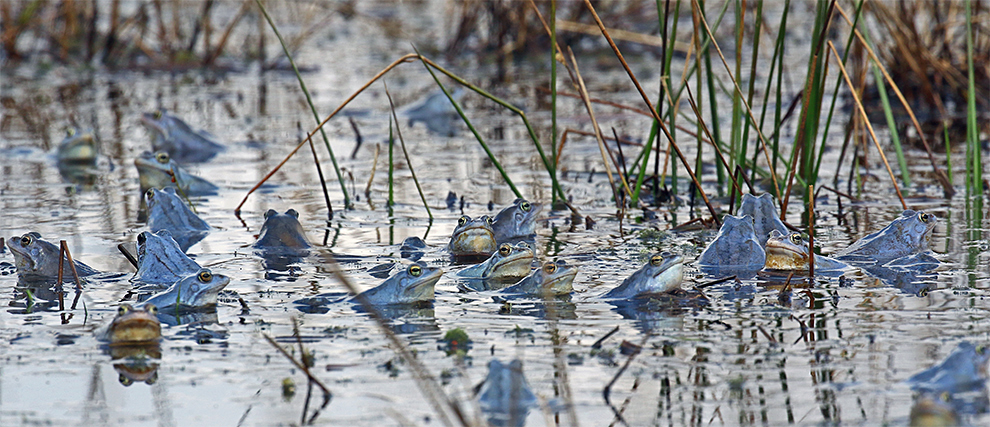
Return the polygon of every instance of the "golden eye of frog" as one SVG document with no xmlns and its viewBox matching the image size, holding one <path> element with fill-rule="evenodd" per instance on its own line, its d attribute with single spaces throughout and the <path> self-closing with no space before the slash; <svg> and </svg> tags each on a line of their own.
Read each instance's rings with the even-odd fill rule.
<svg viewBox="0 0 990 427">
<path fill-rule="evenodd" d="M 130 344 L 154 342 L 161 338 L 161 328 L 157 313 L 157 308 L 152 304 L 145 304 L 142 309 L 136 309 L 129 304 L 123 303 L 118 308 L 118 313 L 109 325 L 105 339 L 112 344 Z"/>
<path fill-rule="evenodd" d="M 383 283 L 360 294 L 372 305 L 399 304 L 406 304 L 420 302 L 433 301 L 434 297 L 435 285 L 444 273 L 441 269 L 429 266 L 421 261 L 409 265 L 403 270 L 386 279 Z"/>
<path fill-rule="evenodd" d="M 882 265 L 893 260 L 917 253 L 921 253 L 929 251 L 931 236 L 938 220 L 935 215 L 919 211 L 905 210 L 902 214 L 883 229 L 860 239 L 836 255 L 836 259 L 848 262 Z"/>
<path fill-rule="evenodd" d="M 448 247 L 450 251 L 455 258 L 466 257 L 482 257 L 486 258 L 496 251 L 496 243 L 492 226 L 492 219 L 487 216 L 482 216 L 472 220 L 470 216 L 465 215 L 458 218 L 458 223 L 453 232 Z"/>
<path fill-rule="evenodd" d="M 800 234 L 795 232 L 784 234 L 776 230 L 772 230 L 766 245 L 766 255 L 765 270 L 803 270 L 807 271 L 809 266 L 808 243 Z M 816 271 L 839 270 L 848 267 L 845 263 L 815 254 L 814 258 Z"/>
<path fill-rule="evenodd" d="M 502 210 L 494 217 L 492 226 L 495 238 L 499 244 L 509 242 L 515 239 L 524 239 L 532 237 L 535 233 L 535 221 L 542 208 L 541 204 L 528 202 L 524 199 L 519 198 L 514 201 L 513 205 L 507 207 Z"/>
<path fill-rule="evenodd" d="M 652 255 L 646 264 L 631 275 L 618 286 L 604 295 L 605 299 L 629 299 L 641 294 L 654 293 L 661 293 L 680 288 L 683 278 L 683 257 L 667 252 Z"/>
<path fill-rule="evenodd" d="M 497 281 L 518 280 L 526 276 L 530 273 L 532 263 L 534 256 L 533 251 L 527 242 L 520 242 L 515 245 L 504 243 L 500 244 L 498 250 L 492 254 L 490 258 L 482 263 L 463 269 L 456 274 L 460 277 Z"/>
</svg>

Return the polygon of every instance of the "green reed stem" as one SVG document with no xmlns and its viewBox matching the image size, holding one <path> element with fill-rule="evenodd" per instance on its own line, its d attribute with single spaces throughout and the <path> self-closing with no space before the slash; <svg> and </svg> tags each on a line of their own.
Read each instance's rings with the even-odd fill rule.
<svg viewBox="0 0 990 427">
<path fill-rule="evenodd" d="M 952 121 L 947 120 L 943 122 L 943 138 L 945 146 L 946 156 L 947 172 L 948 178 L 950 183 L 953 183 L 953 177 L 951 155 L 951 146 L 949 138 L 949 134 L 948 129 Z"/>
<path fill-rule="evenodd" d="M 763 98 L 764 100 L 760 118 L 759 127 L 762 129 L 765 123 L 766 114 L 769 104 L 770 91 L 773 86 L 774 74 L 778 72 L 778 58 L 783 56 L 783 36 L 786 30 L 787 16 L 789 9 L 789 0 L 787 0 L 784 5 L 780 26 L 774 46 L 774 50 L 770 62 L 770 68 L 765 91 Z M 779 84 L 780 80 L 780 76 L 778 76 L 777 100 L 775 106 L 775 129 L 779 129 L 781 112 L 782 106 L 780 102 L 781 96 Z M 777 132 L 774 132 L 773 161 L 769 166 L 775 169 L 777 154 L 776 150 Z M 753 154 L 752 164 L 756 165 L 760 151 L 770 149 L 770 147 L 757 147 Z M 751 168 L 750 182 L 755 181 L 757 168 Z M 760 14 L 758 22 L 762 22 L 762 11 Z M 759 7 L 762 9 L 762 0 Z"/>
<path fill-rule="evenodd" d="M 895 119 L 894 119 L 886 89 L 886 83 L 879 69 L 875 64 L 871 64 L 871 69 L 873 73 L 875 82 L 883 108 L 889 131 L 891 140 L 895 148 L 899 166 L 901 171 L 902 179 L 905 186 L 910 186 L 911 184 L 907 163 L 903 152 Z"/>
<path fill-rule="evenodd" d="M 388 185 L 388 202 L 389 210 L 391 211 L 394 204 L 394 183 L 393 179 L 394 173 L 394 155 L 393 157 L 394 147 L 393 122 L 390 117 L 389 124 L 389 138 L 388 142 L 389 146 L 389 152 Z"/>
<path fill-rule="evenodd" d="M 551 0 L 550 18 L 549 22 L 551 41 L 551 49 L 550 64 L 551 72 L 550 81 L 551 103 L 551 167 L 549 171 L 552 181 L 556 181 L 556 173 L 558 165 L 558 154 L 556 148 L 558 135 L 557 122 L 557 62 L 556 58 L 558 54 L 555 23 L 556 21 L 556 0 Z M 552 191 L 552 201 L 556 203 L 557 193 Z"/>
<path fill-rule="evenodd" d="M 321 124 L 321 119 L 312 100 L 309 92 L 289 50 L 282 36 L 268 13 L 261 0 L 255 0 L 261 11 L 278 39 L 289 62 L 299 82 L 300 86 L 311 109 L 317 124 Z M 320 132 L 330 156 L 339 183 L 343 194 L 345 209 L 351 209 L 352 205 L 347 191 L 343 176 L 340 171 L 335 155 L 325 131 L 320 125 Z"/>
<path fill-rule="evenodd" d="M 967 152 L 970 157 L 967 162 L 972 166 L 968 170 L 968 180 L 971 184 L 973 195 L 978 195 L 982 198 L 983 187 L 982 183 L 983 173 L 981 154 L 978 138 L 978 130 L 976 118 L 977 114 L 975 100 L 976 96 L 973 54 L 972 2 L 966 2 L 966 32 L 967 54 L 967 74 L 968 78 L 967 103 L 967 144 L 968 148 Z"/>
<path fill-rule="evenodd" d="M 411 159 L 405 146 L 398 120 L 395 110 L 393 101 L 386 85 L 385 90 L 389 103 L 392 114 L 392 118 L 395 125 L 395 132 L 399 139 L 403 154 L 415 185 L 430 219 L 431 223 L 434 218 L 432 214 L 424 193 L 414 171 Z"/>
<path fill-rule="evenodd" d="M 763 21 L 762 16 L 763 0 L 759 0 L 757 4 L 756 14 L 754 18 L 754 36 L 750 68 L 749 85 L 747 97 L 747 104 L 753 105 L 757 72 L 757 67 L 762 24 Z M 743 127 L 741 141 L 740 139 L 741 147 L 737 154 L 738 160 L 735 164 L 741 165 L 745 164 L 750 126 L 750 122 L 743 118 L 742 123 Z M 741 41 L 737 47 L 737 51 L 741 51 Z M 771 80 L 768 80 L 767 86 L 769 89 Z M 758 150 L 754 150 L 754 155 L 758 154 Z M 742 197 L 740 192 L 737 197 Z M 762 126 L 762 114 L 760 123 Z M 740 110 L 740 119 L 742 113 Z M 772 61 L 771 68 L 773 68 Z"/>
</svg>

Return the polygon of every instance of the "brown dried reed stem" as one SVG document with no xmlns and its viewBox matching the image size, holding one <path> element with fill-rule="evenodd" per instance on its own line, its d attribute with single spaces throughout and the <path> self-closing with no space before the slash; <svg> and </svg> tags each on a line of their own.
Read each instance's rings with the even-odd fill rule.
<svg viewBox="0 0 990 427">
<path fill-rule="evenodd" d="M 904 210 L 906 210 L 907 206 L 900 190 L 895 176 L 891 168 L 877 137 L 869 120 L 864 119 L 864 122 L 871 137 L 881 157 L 890 177 L 895 190 Z M 845 81 L 850 88 L 850 92 L 858 109 L 864 118 L 868 116 L 862 104 L 860 97 L 854 89 L 854 86 L 848 75 L 846 70 L 841 61 L 841 59 L 831 41 L 828 41 L 828 46 L 831 50 L 833 54 L 837 59 L 837 64 Z"/>
</svg>

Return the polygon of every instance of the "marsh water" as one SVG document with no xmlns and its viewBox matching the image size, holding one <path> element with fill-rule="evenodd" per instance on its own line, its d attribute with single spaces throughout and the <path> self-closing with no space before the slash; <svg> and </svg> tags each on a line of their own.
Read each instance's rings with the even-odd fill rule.
<svg viewBox="0 0 990 427">
<path fill-rule="evenodd" d="M 67 286 L 66 301 L 78 298 L 77 308 L 61 311 L 34 291 L 32 304 L 18 283 L 9 249 L 0 254 L 0 424 L 255 425 L 298 424 L 306 402 L 306 377 L 263 338 L 266 334 L 299 355 L 292 323 L 297 322 L 304 347 L 315 355 L 313 372 L 334 394 L 314 423 L 328 425 L 439 424 L 406 364 L 367 314 L 348 303 L 329 305 L 325 313 L 304 313 L 293 301 L 321 293 L 346 291 L 328 270 L 321 252 L 339 255 L 346 275 L 364 290 L 381 282 L 367 270 L 399 258 L 398 243 L 415 235 L 429 243 L 423 260 L 445 268 L 432 308 L 389 312 L 394 330 L 450 395 L 476 414 L 471 389 L 485 377 L 488 360 L 521 358 L 528 382 L 544 406 L 530 411 L 525 425 L 567 424 L 569 404 L 582 425 L 613 423 L 616 410 L 629 425 L 848 424 L 856 425 L 907 424 L 913 400 L 906 378 L 941 361 L 961 341 L 990 342 L 990 222 L 983 196 L 943 198 L 921 151 L 907 151 L 916 182 L 903 190 L 909 207 L 938 215 L 931 248 L 941 264 L 933 273 L 898 286 L 855 269 L 838 278 L 820 278 L 809 293 L 797 288 L 782 302 L 779 285 L 761 277 L 707 286 L 708 306 L 626 311 L 599 298 L 661 249 L 684 255 L 688 264 L 685 288 L 708 282 L 693 263 L 716 230 L 673 232 L 672 227 L 708 213 L 690 203 L 682 180 L 679 204 L 651 208 L 655 218 L 633 208 L 619 221 L 595 139 L 570 136 L 560 161 L 562 187 L 582 217 L 545 207 L 537 226 L 537 257 L 564 260 L 580 269 L 569 301 L 515 300 L 507 311 L 487 293 L 460 293 L 444 248 L 460 214 L 492 215 L 515 198 L 466 127 L 453 137 L 430 134 L 422 123 L 409 127 L 401 112 L 435 90 L 435 84 L 419 62 L 402 65 L 384 78 L 398 110 L 410 164 L 395 147 L 395 210 L 387 209 L 389 108 L 384 85 L 377 82 L 325 127 L 354 205 L 347 211 L 324 144 L 314 139 L 334 210 L 330 220 L 312 153 L 304 147 L 233 215 L 247 191 L 278 164 L 298 143 L 297 123 L 308 132 L 315 124 L 293 73 L 261 70 L 249 63 L 232 72 L 113 71 L 27 62 L 3 67 L 0 119 L 0 235 L 7 239 L 35 230 L 51 241 L 66 240 L 74 258 L 102 271 L 126 274 L 87 281 L 80 293 Z M 188 252 L 198 262 L 232 278 L 212 317 L 164 328 L 156 381 L 124 386 L 108 351 L 92 334 L 112 317 L 119 302 L 130 297 L 132 267 L 116 249 L 144 230 L 135 158 L 150 147 L 150 140 L 139 115 L 161 107 L 220 138 L 229 148 L 212 161 L 187 167 L 221 187 L 218 195 L 192 199 L 196 210 L 214 229 Z M 333 30 L 319 31 L 298 51 L 297 62 L 316 69 L 302 74 L 323 117 L 378 71 L 409 50 L 407 42 L 451 37 L 450 18 L 417 4 L 367 4 L 355 18 L 331 17 Z M 873 161 L 859 202 L 843 201 L 824 191 L 816 201 L 816 240 L 827 255 L 884 226 L 902 213 L 884 169 Z M 550 182 L 521 121 L 513 114 L 471 93 L 463 97 L 466 112 L 527 200 L 550 203 Z M 547 98 L 535 89 L 549 84 L 545 54 L 510 63 L 501 82 L 491 62 L 456 59 L 444 65 L 527 111 L 543 141 L 549 141 Z M 290 271 L 269 271 L 251 248 L 268 209 L 295 209 L 317 251 Z M 104 157 L 94 178 L 81 184 L 65 181 L 51 154 L 69 126 L 94 129 Z M 579 60 L 593 96 L 636 106 L 641 101 L 612 57 L 593 47 Z M 598 120 L 635 140 L 646 139 L 651 122 L 641 116 L 599 105 Z M 584 107 L 572 99 L 560 100 L 560 127 L 591 131 Z M 473 340 L 464 360 L 446 353 L 441 337 L 453 328 L 462 328 Z M 648 87 L 657 87 L 656 56 L 647 51 L 627 55 Z M 608 404 L 601 393 L 630 358 L 619 351 L 624 340 L 643 347 L 611 388 Z M 986 426 L 990 418 L 986 406 L 963 414 L 964 422 Z M 409 165 L 414 168 L 434 217 L 430 222 L 411 179 Z M 832 137 L 823 170 L 835 170 L 841 137 Z M 792 203 L 787 222 L 801 226 L 803 211 Z M 400 36 L 390 26 L 392 14 L 402 15 Z M 286 377 L 296 384 L 295 395 L 282 394 Z M 714 204 L 727 211 L 730 200 L 715 196 Z M 357 150 L 351 119 L 364 141 Z M 451 210 L 445 201 L 451 191 L 459 198 Z M 315 389 L 309 415 L 321 400 Z M 706 172 L 705 185 L 714 186 L 715 175 Z M 693 160 L 694 143 L 682 145 Z M 591 347 L 616 327 L 619 331 Z"/>
</svg>

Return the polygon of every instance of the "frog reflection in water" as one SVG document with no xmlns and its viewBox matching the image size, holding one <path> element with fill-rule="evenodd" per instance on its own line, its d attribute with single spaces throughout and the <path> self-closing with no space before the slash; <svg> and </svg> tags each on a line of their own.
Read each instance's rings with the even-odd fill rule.
<svg viewBox="0 0 990 427">
<path fill-rule="evenodd" d="M 617 287 L 605 294 L 602 298 L 611 299 L 629 299 L 641 294 L 667 292 L 672 290 L 679 289 L 683 279 L 683 257 L 667 252 L 652 255 L 646 264 L 627 278 Z"/>
<path fill-rule="evenodd" d="M 786 235 L 789 231 L 780 219 L 778 212 L 773 203 L 773 198 L 769 193 L 765 193 L 757 197 L 747 193 L 743 195 L 739 210 L 737 216 L 750 216 L 753 220 L 755 234 L 762 247 L 766 245 L 770 233 L 775 230 L 780 233 Z"/>
<path fill-rule="evenodd" d="M 853 263 L 883 265 L 893 260 L 917 253 L 928 252 L 932 233 L 937 222 L 937 217 L 932 214 L 910 210 L 905 210 L 902 215 L 878 232 L 865 236 L 837 254 L 834 258 L 844 262 Z"/>
<path fill-rule="evenodd" d="M 698 260 L 701 266 L 751 268 L 757 269 L 762 268 L 765 262 L 765 252 L 755 234 L 753 222 L 751 216 L 739 216 L 726 215 L 723 219 L 723 223 L 715 239 L 705 249 Z"/>
<path fill-rule="evenodd" d="M 547 262 L 540 268 L 535 270 L 528 276 L 524 278 L 515 284 L 502 290 L 505 293 L 523 294 L 531 296 L 545 297 L 569 295 L 573 289 L 573 281 L 577 273 L 577 268 L 568 265 L 563 261 L 557 261 L 555 262 Z"/>
<path fill-rule="evenodd" d="M 171 236 L 168 230 L 161 230 L 154 233 L 146 231 L 139 234 L 137 238 L 137 245 L 138 270 L 131 280 L 148 284 L 168 286 L 183 278 L 198 272 L 202 268 L 197 263 L 186 255 Z"/>
<path fill-rule="evenodd" d="M 175 189 L 170 186 L 161 190 L 154 188 L 149 188 L 144 195 L 148 211 L 147 225 L 152 232 L 163 230 L 168 230 L 183 252 L 196 243 L 203 239 L 210 231 L 211 227 L 190 209 L 182 199 L 175 193 Z"/>
<path fill-rule="evenodd" d="M 497 251 L 487 260 L 482 263 L 465 268 L 458 272 L 457 276 L 465 278 L 478 279 L 497 282 L 516 281 L 528 275 L 534 256 L 533 251 L 528 243 L 520 242 L 513 246 L 507 243 L 502 243 Z"/>
<path fill-rule="evenodd" d="M 177 188 L 181 194 L 188 196 L 212 195 L 217 193 L 218 187 L 202 178 L 192 175 L 173 161 L 168 153 L 162 152 L 153 153 L 145 151 L 139 157 L 135 159 L 134 163 L 138 170 L 141 190 L 144 191 L 150 188 L 163 188 L 170 187 Z"/>
<path fill-rule="evenodd" d="M 494 218 L 492 223 L 492 227 L 495 239 L 498 244 L 507 243 L 511 243 L 517 240 L 530 240 L 534 238 L 535 232 L 535 220 L 542 208 L 541 204 L 528 202 L 524 199 L 518 198 L 509 206 L 500 211 Z"/>
<path fill-rule="evenodd" d="M 108 342 L 112 345 L 129 345 L 155 343 L 161 339 L 161 324 L 156 316 L 158 311 L 154 304 L 145 304 L 142 309 L 136 309 L 128 303 L 119 305 L 117 314 L 111 322 L 104 328 L 100 328 L 96 333 L 98 339 Z"/>
<path fill-rule="evenodd" d="M 472 220 L 469 216 L 465 215 L 458 218 L 458 223 L 453 232 L 448 247 L 456 261 L 488 258 L 496 249 L 496 242 L 492 226 L 492 219 L 485 215 Z"/>
<path fill-rule="evenodd" d="M 217 142 L 213 136 L 206 132 L 193 130 L 190 126 L 180 119 L 164 110 L 159 110 L 152 113 L 143 113 L 140 123 L 146 127 L 151 135 L 153 150 L 166 152 L 175 159 L 184 162 L 205 162 L 226 148 Z"/>
<path fill-rule="evenodd" d="M 183 278 L 173 284 L 170 288 L 163 292 L 155 295 L 142 303 L 142 305 L 154 304 L 163 312 L 170 311 L 180 312 L 206 309 L 216 305 L 218 293 L 231 281 L 227 276 L 212 273 L 209 269 L 203 268 L 196 273 Z"/>
<path fill-rule="evenodd" d="M 482 410 L 488 417 L 489 424 L 497 426 L 523 426 L 530 409 L 538 406 L 537 398 L 531 390 L 523 373 L 522 363 L 518 358 L 505 365 L 497 359 L 492 359 L 488 365 L 489 371 L 478 392 L 480 406 Z"/>
<path fill-rule="evenodd" d="M 59 266 L 60 248 L 50 242 L 43 240 L 39 232 L 30 232 L 21 236 L 13 236 L 6 242 L 14 257 L 18 274 L 27 278 L 56 279 L 59 273 Z M 90 276 L 98 273 L 98 271 L 77 260 L 74 261 L 75 269 L 79 276 Z M 64 280 L 70 280 L 73 276 L 72 267 L 67 260 L 63 262 L 62 274 Z"/>
<path fill-rule="evenodd" d="M 803 270 L 807 271 L 809 267 L 808 242 L 803 239 L 800 233 L 794 233 L 783 234 L 776 230 L 772 230 L 766 245 L 766 254 L 765 269 L 770 270 Z M 848 267 L 845 263 L 823 256 L 814 254 L 814 265 L 815 271 L 828 271 L 841 270 Z"/>
</svg>

